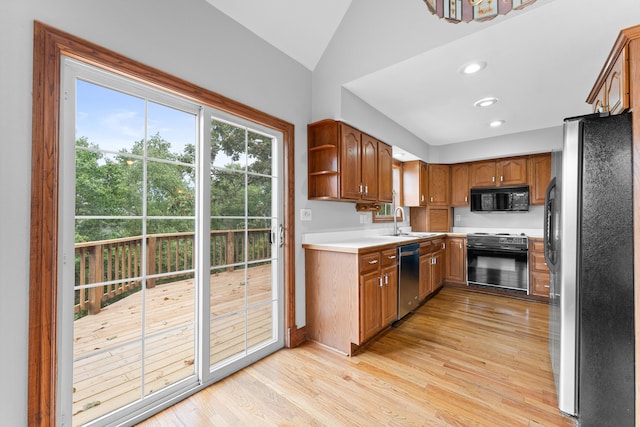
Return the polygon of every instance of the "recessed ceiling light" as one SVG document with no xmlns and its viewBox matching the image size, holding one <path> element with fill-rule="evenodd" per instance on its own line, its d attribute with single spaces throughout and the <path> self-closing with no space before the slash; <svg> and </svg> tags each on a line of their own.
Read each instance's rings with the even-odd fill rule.
<svg viewBox="0 0 640 427">
<path fill-rule="evenodd" d="M 497 120 L 489 123 L 489 126 L 492 127 L 498 127 L 504 124 L 506 122 L 503 120 Z"/>
<path fill-rule="evenodd" d="M 478 61 L 474 62 L 471 62 L 466 64 L 461 67 L 460 72 L 467 75 L 476 73 L 480 71 L 486 67 L 486 62 Z"/>
<path fill-rule="evenodd" d="M 493 97 L 488 97 L 479 100 L 474 103 L 474 106 L 479 107 L 487 107 L 492 105 L 498 102 L 498 99 Z"/>
</svg>

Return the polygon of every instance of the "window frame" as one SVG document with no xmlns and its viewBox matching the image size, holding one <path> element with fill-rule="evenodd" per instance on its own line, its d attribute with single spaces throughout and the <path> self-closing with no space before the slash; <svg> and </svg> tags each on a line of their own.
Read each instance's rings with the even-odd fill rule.
<svg viewBox="0 0 640 427">
<path fill-rule="evenodd" d="M 294 200 L 295 192 L 294 169 L 294 125 L 265 113 L 173 76 L 40 22 L 34 20 L 32 124 L 32 148 L 29 307 L 28 425 L 56 425 L 58 404 L 56 393 L 58 348 L 57 344 L 58 292 L 59 272 L 57 268 L 59 253 L 58 225 L 60 131 L 61 65 L 62 55 L 150 84 L 281 132 L 283 136 L 285 193 L 283 221 L 284 231 L 284 263 L 285 347 L 295 347 L 304 340 L 304 328 L 298 328 L 295 323 L 295 261 Z"/>
</svg>

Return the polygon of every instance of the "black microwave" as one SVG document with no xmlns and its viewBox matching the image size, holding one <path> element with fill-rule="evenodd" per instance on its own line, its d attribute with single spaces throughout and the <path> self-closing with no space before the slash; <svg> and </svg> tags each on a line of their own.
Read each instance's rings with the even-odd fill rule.
<svg viewBox="0 0 640 427">
<path fill-rule="evenodd" d="M 470 189 L 471 212 L 524 212 L 529 210 L 529 186 L 516 186 L 513 187 L 477 188 Z"/>
</svg>

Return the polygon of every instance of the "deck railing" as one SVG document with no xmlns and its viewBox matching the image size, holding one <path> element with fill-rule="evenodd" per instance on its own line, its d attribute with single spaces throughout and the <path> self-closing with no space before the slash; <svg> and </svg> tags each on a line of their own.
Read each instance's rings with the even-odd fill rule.
<svg viewBox="0 0 640 427">
<path fill-rule="evenodd" d="M 140 289 L 143 270 L 142 250 L 143 240 L 141 236 L 82 243 L 75 244 L 76 278 L 76 287 L 99 283 L 115 282 L 108 284 L 77 289 L 74 314 L 95 314 L 100 312 L 102 306 L 110 301 Z M 178 277 L 189 278 L 193 275 L 184 271 L 193 269 L 194 233 L 149 234 L 144 240 L 147 249 L 146 266 L 146 276 L 155 276 L 146 279 L 146 287 L 150 288 Z M 212 267 L 220 266 L 228 271 L 234 270 L 234 265 L 245 262 L 245 246 L 244 242 L 245 230 L 216 230 L 211 232 L 210 262 Z M 247 262 L 271 259 L 271 245 L 270 240 L 271 228 L 247 229 Z"/>
</svg>

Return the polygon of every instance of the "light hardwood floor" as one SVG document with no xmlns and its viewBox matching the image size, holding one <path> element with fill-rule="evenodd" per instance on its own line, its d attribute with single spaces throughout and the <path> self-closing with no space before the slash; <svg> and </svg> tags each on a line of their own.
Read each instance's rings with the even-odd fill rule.
<svg viewBox="0 0 640 427">
<path fill-rule="evenodd" d="M 474 293 L 458 289 L 446 288 L 404 320 L 378 337 L 352 359 L 310 341 L 295 349 L 282 350 L 215 384 L 140 424 L 145 427 L 174 426 L 260 426 L 264 425 L 317 426 L 569 426 L 574 424 L 558 412 L 556 396 L 547 348 L 547 308 L 545 304 Z"/>
</svg>

